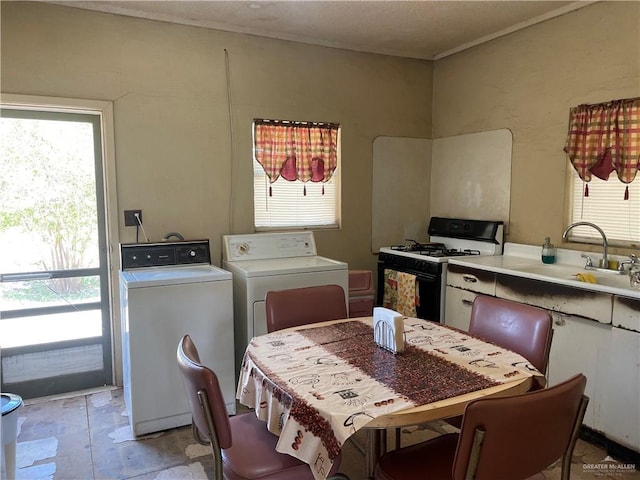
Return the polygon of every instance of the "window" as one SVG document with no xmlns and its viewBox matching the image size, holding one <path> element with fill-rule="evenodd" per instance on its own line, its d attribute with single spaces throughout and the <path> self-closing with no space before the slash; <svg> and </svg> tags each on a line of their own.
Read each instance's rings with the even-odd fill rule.
<svg viewBox="0 0 640 480">
<path fill-rule="evenodd" d="M 254 120 L 253 137 L 254 220 L 256 230 L 299 228 L 337 228 L 339 224 L 339 205 L 340 183 L 339 179 L 340 137 L 339 126 L 334 124 L 265 120 Z"/>
<path fill-rule="evenodd" d="M 629 199 L 624 201 L 624 193 L 627 185 L 615 179 L 610 179 L 606 182 L 594 176 L 589 183 L 589 196 L 584 196 L 584 183 L 572 168 L 571 218 L 570 222 L 586 221 L 598 225 L 605 233 L 610 243 L 621 245 L 638 244 L 640 240 L 640 175 L 628 186 L 629 192 Z M 588 242 L 593 240 L 601 244 L 601 239 L 596 230 L 590 227 L 576 227 L 569 234 L 571 241 Z"/>
</svg>

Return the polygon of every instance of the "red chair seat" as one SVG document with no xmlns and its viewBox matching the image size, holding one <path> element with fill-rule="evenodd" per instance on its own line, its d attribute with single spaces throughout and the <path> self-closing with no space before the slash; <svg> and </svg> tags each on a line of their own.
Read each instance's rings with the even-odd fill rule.
<svg viewBox="0 0 640 480">
<path fill-rule="evenodd" d="M 579 374 L 557 385 L 516 396 L 478 399 L 469 403 L 465 410 L 460 434 L 447 434 L 425 442 L 391 451 L 381 457 L 374 472 L 376 480 L 462 480 L 470 478 L 478 480 L 524 480 L 545 478 L 539 473 L 562 457 L 562 480 L 569 480 L 572 454 L 588 401 L 584 393 L 587 378 Z"/>
<path fill-rule="evenodd" d="M 308 466 L 292 456 L 285 454 L 274 454 L 278 437 L 268 431 L 265 423 L 256 417 L 255 413 L 251 412 L 245 414 L 237 415 L 229 418 L 235 441 L 230 448 L 222 450 L 223 463 L 226 480 L 236 480 L 274 478 L 270 476 L 276 475 L 279 480 L 313 479 L 313 476 Z"/>
</svg>

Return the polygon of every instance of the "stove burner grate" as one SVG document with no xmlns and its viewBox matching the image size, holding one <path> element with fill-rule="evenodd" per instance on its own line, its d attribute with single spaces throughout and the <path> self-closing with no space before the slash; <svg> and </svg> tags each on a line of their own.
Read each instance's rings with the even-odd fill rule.
<svg viewBox="0 0 640 480">
<path fill-rule="evenodd" d="M 459 256 L 478 255 L 482 254 L 479 250 L 469 249 L 459 250 L 446 248 L 445 244 L 441 243 L 434 243 L 424 244 L 416 242 L 410 245 L 391 245 L 391 250 L 403 252 L 409 252 L 425 256 L 430 256 L 436 258 Z"/>
<path fill-rule="evenodd" d="M 447 250 L 445 244 L 441 243 L 420 243 L 413 240 L 408 240 L 414 243 L 407 245 L 392 245 L 390 248 L 393 250 L 405 252 L 415 252 L 423 254 L 428 254 L 428 252 L 435 252 Z"/>
</svg>

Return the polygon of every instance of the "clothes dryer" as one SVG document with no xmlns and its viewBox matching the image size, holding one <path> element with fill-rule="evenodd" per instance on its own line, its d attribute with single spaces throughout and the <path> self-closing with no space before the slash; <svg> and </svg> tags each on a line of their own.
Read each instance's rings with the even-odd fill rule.
<svg viewBox="0 0 640 480">
<path fill-rule="evenodd" d="M 233 273 L 234 332 L 236 373 L 239 372 L 246 347 L 252 337 L 267 334 L 265 296 L 268 291 L 320 285 L 336 284 L 342 287 L 345 292 L 345 300 L 348 296 L 348 263 L 318 255 L 313 232 L 279 232 L 223 236 L 223 268 Z"/>
</svg>

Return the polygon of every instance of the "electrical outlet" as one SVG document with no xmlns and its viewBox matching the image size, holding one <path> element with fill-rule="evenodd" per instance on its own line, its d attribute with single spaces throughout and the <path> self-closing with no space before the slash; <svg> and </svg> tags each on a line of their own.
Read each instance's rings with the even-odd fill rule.
<svg viewBox="0 0 640 480">
<path fill-rule="evenodd" d="M 138 221 L 136 218 L 135 214 L 138 214 L 139 219 L 141 224 L 142 222 L 142 211 L 140 210 L 125 210 L 124 213 L 124 218 L 125 226 L 139 226 Z"/>
</svg>

